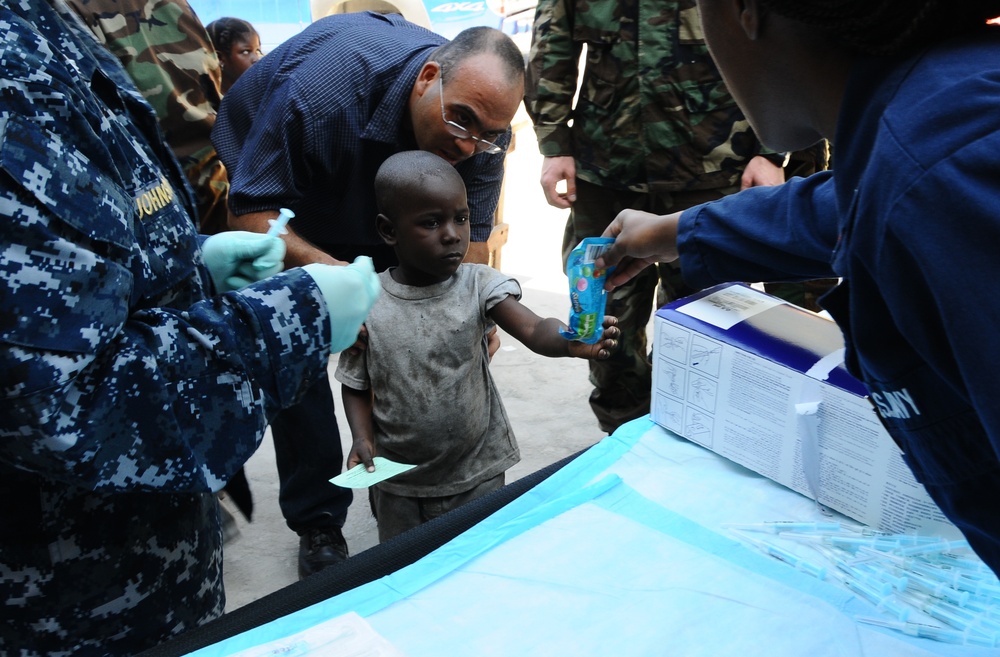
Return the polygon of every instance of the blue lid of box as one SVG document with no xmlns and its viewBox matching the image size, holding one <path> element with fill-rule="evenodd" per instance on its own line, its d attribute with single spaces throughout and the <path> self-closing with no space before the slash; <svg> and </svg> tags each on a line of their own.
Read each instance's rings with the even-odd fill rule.
<svg viewBox="0 0 1000 657">
<path fill-rule="evenodd" d="M 669 303 L 657 311 L 658 316 L 773 362 L 779 363 L 804 374 L 820 360 L 844 346 L 843 335 L 835 322 L 740 283 L 727 283 L 706 289 L 687 297 Z M 693 302 L 733 288 L 741 295 L 771 301 L 761 305 L 767 309 L 754 313 L 726 328 L 678 310 Z M 856 395 L 867 397 L 868 392 L 863 384 L 846 370 L 842 362 L 828 374 L 827 382 Z"/>
</svg>

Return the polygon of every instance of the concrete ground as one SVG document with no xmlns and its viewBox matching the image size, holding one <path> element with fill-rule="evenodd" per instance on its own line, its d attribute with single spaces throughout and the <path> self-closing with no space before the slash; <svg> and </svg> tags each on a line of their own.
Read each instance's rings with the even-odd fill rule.
<svg viewBox="0 0 1000 657">
<path fill-rule="evenodd" d="M 538 356 L 501 332 L 502 345 L 490 365 L 520 445 L 522 461 L 506 473 L 509 483 L 591 445 L 604 437 L 586 402 L 590 391 L 586 361 L 571 359 L 551 359 Z M 547 206 L 538 183 L 541 161 L 532 129 L 519 114 L 515 149 L 507 157 L 507 182 L 504 218 L 510 227 L 508 244 L 502 249 L 501 269 L 519 280 L 523 289 L 523 302 L 540 315 L 568 319 L 569 308 L 568 289 L 560 258 L 563 227 L 568 212 Z M 226 545 L 224 562 L 228 612 L 297 581 L 298 537 L 286 527 L 278 506 L 278 482 L 270 433 L 245 467 L 255 500 L 254 521 L 248 524 L 238 517 L 240 535 Z M 368 508 L 366 491 L 360 489 L 349 512 L 344 531 L 351 554 L 357 554 L 377 544 L 376 526 Z M 340 407 L 339 391 L 335 391 L 340 429 L 346 457 L 350 444 L 350 433 Z"/>
</svg>

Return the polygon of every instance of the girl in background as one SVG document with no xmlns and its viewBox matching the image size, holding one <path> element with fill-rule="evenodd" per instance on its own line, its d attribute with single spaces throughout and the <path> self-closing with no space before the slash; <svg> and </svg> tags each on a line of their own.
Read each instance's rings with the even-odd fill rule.
<svg viewBox="0 0 1000 657">
<path fill-rule="evenodd" d="M 222 94 L 226 93 L 241 75 L 262 57 L 260 37 L 253 25 L 242 19 L 231 17 L 222 17 L 210 23 L 206 28 L 216 50 L 222 71 Z"/>
</svg>

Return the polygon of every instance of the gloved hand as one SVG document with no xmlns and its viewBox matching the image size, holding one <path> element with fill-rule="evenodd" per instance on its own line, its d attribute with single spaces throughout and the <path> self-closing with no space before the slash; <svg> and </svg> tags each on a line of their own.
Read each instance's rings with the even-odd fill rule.
<svg viewBox="0 0 1000 657">
<path fill-rule="evenodd" d="M 279 272 L 283 269 L 283 260 L 285 253 L 285 243 L 280 237 L 270 237 L 264 234 L 245 231 L 226 231 L 207 238 L 202 247 L 203 258 L 219 293 L 235 290 Z"/>
<path fill-rule="evenodd" d="M 352 264 L 345 266 L 338 266 L 315 263 L 302 267 L 315 281 L 324 297 L 326 304 L 331 316 L 331 353 L 342 351 L 353 344 L 365 320 L 381 289 L 371 258 L 360 255 Z"/>
</svg>

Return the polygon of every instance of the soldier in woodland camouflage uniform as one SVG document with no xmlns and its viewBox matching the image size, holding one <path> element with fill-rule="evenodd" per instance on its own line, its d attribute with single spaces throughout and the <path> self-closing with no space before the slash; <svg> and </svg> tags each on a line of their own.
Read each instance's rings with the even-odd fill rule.
<svg viewBox="0 0 1000 657">
<path fill-rule="evenodd" d="M 705 46 L 694 0 L 541 0 L 537 6 L 526 86 L 525 103 L 544 159 L 542 185 L 550 205 L 572 208 L 563 241 L 563 261 L 583 237 L 599 236 L 621 209 L 630 208 L 657 213 L 673 212 L 738 191 L 741 186 L 783 183 L 783 156 L 763 150 L 743 115 L 726 88 Z M 589 401 L 602 429 L 611 432 L 621 424 L 649 412 L 651 377 L 645 333 L 658 280 L 656 268 L 651 268 L 609 297 L 607 312 L 618 317 L 622 332 L 621 349 L 608 360 L 589 363 L 594 390 Z M 660 303 L 691 293 L 673 267 L 660 265 Z M 587 55 L 576 106 L 578 63 L 584 44 Z M 561 195 L 554 188 L 559 179 L 567 182 L 567 191 Z"/>
<path fill-rule="evenodd" d="M 204 26 L 186 0 L 67 0 L 98 39 L 117 57 L 145 98 L 154 108 L 167 141 L 180 161 L 195 194 L 201 233 L 212 234 L 226 229 L 228 182 L 226 170 L 209 139 L 221 97 L 221 70 L 215 49 Z"/>
<path fill-rule="evenodd" d="M 281 267 L 281 239 L 233 232 L 209 237 L 203 252 L 190 215 L 192 205 L 179 167 L 157 132 L 156 116 L 115 59 L 75 23 L 70 10 L 58 0 L 0 0 L 0 237 L 0 496 L 0 653 L 23 655 L 131 655 L 222 613 L 221 532 L 215 493 L 257 447 L 269 419 L 325 374 L 337 325 L 356 335 L 361 319 L 342 320 L 341 304 L 328 303 L 314 270 L 292 269 L 219 296 L 209 296 L 261 255 L 271 259 L 267 274 Z"/>
</svg>

